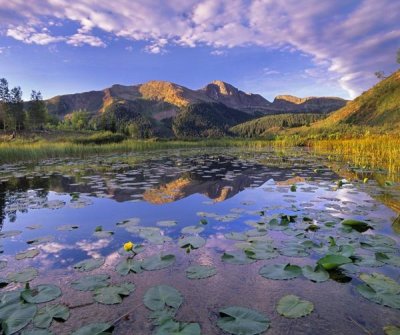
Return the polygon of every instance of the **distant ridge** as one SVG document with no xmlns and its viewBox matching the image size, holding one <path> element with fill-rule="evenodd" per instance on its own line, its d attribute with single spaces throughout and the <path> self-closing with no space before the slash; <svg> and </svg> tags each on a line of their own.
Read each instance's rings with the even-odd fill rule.
<svg viewBox="0 0 400 335">
<path fill-rule="evenodd" d="M 106 108 L 115 103 L 146 101 L 148 105 L 152 105 L 151 114 L 157 119 L 173 117 L 183 108 L 196 103 L 219 103 L 231 108 L 256 116 L 293 112 L 303 113 L 308 112 L 326 113 L 339 109 L 348 102 L 344 99 L 333 97 L 317 97 L 299 98 L 287 95 L 277 96 L 272 103 L 259 94 L 245 93 L 232 85 L 222 81 L 216 80 L 197 90 L 193 90 L 171 82 L 154 80 L 143 84 L 128 86 L 117 84 L 103 90 L 56 96 L 46 101 L 50 113 L 60 118 L 82 108 L 92 114 L 105 112 Z"/>
</svg>

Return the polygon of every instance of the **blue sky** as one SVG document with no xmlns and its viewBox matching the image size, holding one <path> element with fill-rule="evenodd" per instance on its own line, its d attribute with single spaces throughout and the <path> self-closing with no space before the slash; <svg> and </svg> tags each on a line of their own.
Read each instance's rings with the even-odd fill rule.
<svg viewBox="0 0 400 335">
<path fill-rule="evenodd" d="M 396 52 L 400 45 L 400 1 L 388 0 L 282 0 L 278 1 L 264 0 L 158 0 L 114 0 L 75 0 L 72 6 L 68 0 L 0 0 L 0 77 L 6 77 L 12 86 L 21 85 L 27 97 L 31 89 L 39 89 L 47 99 L 55 95 L 101 89 L 116 83 L 129 85 L 154 80 L 167 80 L 192 88 L 200 88 L 215 79 L 226 81 L 247 92 L 260 93 L 271 101 L 277 94 L 291 94 L 299 96 L 337 96 L 353 98 L 376 83 L 374 71 L 383 70 L 389 73 L 397 69 Z"/>
</svg>

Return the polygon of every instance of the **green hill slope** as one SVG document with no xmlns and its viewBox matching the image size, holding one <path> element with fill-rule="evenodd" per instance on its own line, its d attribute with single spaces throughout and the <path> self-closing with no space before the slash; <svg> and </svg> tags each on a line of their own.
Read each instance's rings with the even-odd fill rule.
<svg viewBox="0 0 400 335">
<path fill-rule="evenodd" d="M 398 127 L 400 124 L 400 71 L 398 71 L 380 82 L 354 100 L 350 102 L 344 107 L 334 112 L 327 118 L 314 124 L 312 128 L 325 127 L 329 127 L 341 124 L 345 124 L 359 126 L 378 126 L 390 128 Z"/>
<path fill-rule="evenodd" d="M 290 128 L 305 126 L 307 126 L 316 121 L 326 117 L 326 114 L 307 113 L 299 114 L 291 113 L 293 114 L 282 114 L 266 116 L 242 123 L 235 126 L 230 129 L 232 133 L 238 136 L 245 137 L 264 137 L 270 134 L 276 133 L 285 129 Z"/>
</svg>

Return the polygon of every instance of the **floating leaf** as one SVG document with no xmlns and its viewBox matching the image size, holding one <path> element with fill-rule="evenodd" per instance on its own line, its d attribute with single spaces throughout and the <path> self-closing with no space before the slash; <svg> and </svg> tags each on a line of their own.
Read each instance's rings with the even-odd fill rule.
<svg viewBox="0 0 400 335">
<path fill-rule="evenodd" d="M 389 265 L 400 267 L 400 256 L 392 255 L 393 254 L 377 253 L 376 254 L 375 256 L 377 260 Z"/>
<path fill-rule="evenodd" d="M 164 220 L 156 222 L 156 225 L 163 227 L 172 227 L 176 225 L 177 223 L 176 221 L 172 220 Z"/>
<path fill-rule="evenodd" d="M 93 298 L 98 302 L 104 304 L 117 304 L 122 302 L 122 297 L 129 296 L 129 294 L 135 290 L 135 285 L 128 283 L 124 283 L 122 284 L 113 286 L 109 286 L 96 289 L 93 294 Z"/>
<path fill-rule="evenodd" d="M 381 274 L 377 273 L 372 273 L 371 275 L 367 274 L 361 274 L 359 278 L 366 283 L 356 287 L 358 292 L 365 298 L 379 304 L 398 309 L 400 309 L 400 285 L 392 279 Z"/>
<path fill-rule="evenodd" d="M 179 291 L 174 288 L 170 286 L 164 285 L 160 285 L 149 288 L 145 294 L 143 300 L 146 307 L 154 311 L 158 310 L 162 310 L 166 307 L 170 307 L 175 309 L 179 308 L 183 301 L 183 299 Z"/>
<path fill-rule="evenodd" d="M 225 238 L 233 240 L 242 241 L 246 241 L 248 237 L 246 234 L 237 232 L 230 232 L 225 234 L 224 233 Z"/>
<path fill-rule="evenodd" d="M 201 333 L 200 325 L 197 323 L 190 323 L 178 322 L 173 320 L 169 320 L 164 323 L 156 330 L 155 335 L 200 335 Z"/>
<path fill-rule="evenodd" d="M 220 310 L 219 312 L 220 316 L 217 322 L 217 326 L 223 330 L 231 334 L 238 335 L 254 335 L 259 334 L 265 331 L 269 328 L 270 324 L 270 320 L 268 318 L 257 311 L 249 309 L 244 307 L 232 306 Z"/>
<path fill-rule="evenodd" d="M 57 230 L 62 231 L 70 231 L 78 229 L 80 227 L 77 225 L 64 225 L 57 227 Z"/>
<path fill-rule="evenodd" d="M 310 280 L 316 282 L 323 282 L 328 280 L 329 278 L 329 274 L 322 266 L 318 265 L 316 267 L 312 267 L 312 266 L 307 265 L 302 267 L 302 272 L 305 277 Z"/>
<path fill-rule="evenodd" d="M 50 301 L 55 299 L 60 296 L 62 294 L 61 290 L 58 286 L 50 284 L 43 284 L 37 286 L 32 289 L 29 288 L 22 291 L 21 296 L 22 299 L 29 303 L 42 303 Z"/>
<path fill-rule="evenodd" d="M 13 334 L 17 332 L 22 329 L 31 322 L 37 311 L 36 305 L 32 304 L 23 303 L 20 301 L 19 294 L 14 295 L 10 295 L 11 299 L 4 299 L 4 295 L 0 304 L 0 313 L 1 327 L 5 335 Z"/>
<path fill-rule="evenodd" d="M 215 275 L 217 272 L 216 268 L 211 266 L 195 265 L 193 265 L 186 269 L 186 274 L 189 279 L 202 279 L 210 277 Z"/>
<path fill-rule="evenodd" d="M 22 331 L 21 335 L 53 335 L 53 333 L 46 329 L 29 329 L 31 330 L 26 330 Z"/>
<path fill-rule="evenodd" d="M 204 229 L 204 228 L 200 226 L 187 226 L 183 228 L 182 228 L 181 232 L 184 234 L 198 234 L 205 230 Z"/>
<path fill-rule="evenodd" d="M 331 254 L 332 255 L 327 255 L 320 259 L 319 259 L 317 263 L 327 270 L 331 270 L 336 268 L 344 264 L 352 263 L 352 260 L 349 258 L 341 255 L 337 255 Z"/>
<path fill-rule="evenodd" d="M 302 271 L 300 267 L 296 265 L 286 264 L 267 264 L 269 265 L 265 265 L 259 270 L 259 274 L 264 277 L 269 279 L 278 280 L 284 280 L 293 279 L 301 275 Z"/>
<path fill-rule="evenodd" d="M 74 289 L 81 291 L 91 291 L 100 288 L 108 286 L 109 275 L 105 274 L 98 274 L 96 275 L 89 275 L 72 282 L 71 285 Z"/>
<path fill-rule="evenodd" d="M 110 324 L 106 323 L 94 323 L 87 325 L 72 333 L 71 335 L 107 335 L 112 333 L 112 328 L 114 327 Z"/>
<path fill-rule="evenodd" d="M 25 242 L 30 245 L 35 246 L 45 243 L 47 243 L 53 241 L 54 237 L 52 236 L 46 236 L 42 237 L 39 237 L 34 239 L 28 240 Z"/>
<path fill-rule="evenodd" d="M 354 219 L 346 219 L 342 221 L 341 224 L 345 226 L 348 226 L 360 232 L 363 232 L 369 229 L 370 228 L 372 228 L 367 222 Z"/>
<path fill-rule="evenodd" d="M 17 260 L 21 260 L 27 258 L 33 258 L 40 254 L 40 250 L 38 249 L 30 249 L 23 252 L 21 252 L 16 254 L 15 257 Z"/>
<path fill-rule="evenodd" d="M 221 257 L 222 261 L 232 264 L 240 265 L 247 264 L 255 262 L 255 258 L 251 258 L 248 256 L 255 256 L 253 255 L 255 254 L 250 251 L 246 252 L 247 251 L 237 250 L 239 251 L 224 252 L 222 256 Z"/>
<path fill-rule="evenodd" d="M 197 249 L 201 247 L 206 243 L 205 239 L 199 236 L 187 236 L 178 240 L 178 243 L 179 247 L 183 248 L 187 248 L 189 247 L 192 249 Z"/>
<path fill-rule="evenodd" d="M 22 233 L 22 231 L 16 230 L 12 230 L 8 231 L 0 231 L 0 238 L 5 238 L 17 236 Z"/>
<path fill-rule="evenodd" d="M 69 317 L 70 313 L 68 307 L 60 304 L 54 305 L 47 305 L 40 309 L 36 315 L 33 320 L 34 325 L 39 328 L 49 328 L 54 318 L 56 321 L 66 321 Z"/>
<path fill-rule="evenodd" d="M 277 310 L 279 314 L 288 318 L 299 318 L 305 316 L 309 314 L 313 311 L 314 307 L 312 303 L 308 301 L 302 299 L 297 296 L 293 295 L 286 295 L 280 299 L 277 306 Z"/>
<path fill-rule="evenodd" d="M 93 258 L 85 260 L 79 262 L 74 265 L 74 269 L 75 269 L 82 272 L 85 271 L 91 271 L 100 267 L 104 264 L 105 260 L 105 259 L 101 257 L 102 258 Z"/>
<path fill-rule="evenodd" d="M 7 267 L 8 262 L 5 260 L 0 260 L 0 270 L 5 269 L 3 268 Z"/>
<path fill-rule="evenodd" d="M 100 231 L 96 231 L 93 233 L 93 237 L 94 236 L 98 238 L 106 238 L 110 237 L 115 233 L 112 231 L 108 231 L 102 230 Z"/>
<path fill-rule="evenodd" d="M 175 262 L 175 255 L 171 254 L 166 254 L 168 255 L 155 255 L 147 258 L 142 261 L 142 263 L 141 267 L 145 270 L 149 271 L 158 270 L 165 268 L 171 265 Z"/>
<path fill-rule="evenodd" d="M 394 325 L 388 325 L 383 328 L 385 335 L 400 335 L 400 327 L 392 326 Z"/>
<path fill-rule="evenodd" d="M 135 273 L 139 273 L 143 272 L 142 266 L 142 262 L 138 260 L 136 260 L 132 258 L 127 258 L 118 263 L 116 267 L 116 271 L 121 275 L 124 276 L 129 274 L 130 272 Z"/>
<path fill-rule="evenodd" d="M 17 272 L 11 273 L 7 275 L 8 280 L 15 282 L 23 283 L 28 282 L 35 278 L 38 274 L 38 272 L 35 268 L 29 267 Z"/>
</svg>

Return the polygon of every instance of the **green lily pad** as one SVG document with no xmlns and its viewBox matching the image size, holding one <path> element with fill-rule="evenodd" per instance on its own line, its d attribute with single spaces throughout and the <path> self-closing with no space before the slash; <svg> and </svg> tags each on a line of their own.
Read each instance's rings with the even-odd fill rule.
<svg viewBox="0 0 400 335">
<path fill-rule="evenodd" d="M 108 323 L 93 323 L 88 325 L 84 326 L 71 334 L 72 335 L 107 335 L 112 333 L 113 325 L 112 325 Z"/>
<path fill-rule="evenodd" d="M 79 262 L 74 265 L 74 269 L 75 269 L 82 272 L 85 271 L 91 271 L 100 267 L 104 264 L 105 260 L 105 259 L 101 257 L 99 258 L 93 258 L 85 260 Z"/>
<path fill-rule="evenodd" d="M 400 327 L 392 326 L 394 325 L 388 325 L 383 328 L 385 335 L 400 335 Z"/>
<path fill-rule="evenodd" d="M 307 265 L 302 267 L 302 272 L 305 277 L 310 280 L 316 282 L 323 282 L 328 280 L 329 278 L 329 274 L 322 266 L 318 265 L 316 267 L 312 267 L 312 266 Z"/>
<path fill-rule="evenodd" d="M 254 335 L 259 334 L 265 331 L 269 328 L 270 324 L 270 320 L 266 316 L 262 314 L 257 311 L 243 307 L 233 306 L 231 307 L 224 308 L 219 311 L 219 318 L 217 322 L 217 326 L 223 330 L 231 334 L 238 335 Z"/>
<path fill-rule="evenodd" d="M 348 226 L 360 232 L 363 232 L 369 229 L 370 228 L 372 228 L 367 222 L 354 219 L 346 219 L 341 222 L 341 224 L 344 226 Z"/>
<path fill-rule="evenodd" d="M 225 238 L 238 241 L 246 241 L 248 237 L 245 233 L 235 232 L 231 232 L 224 234 Z"/>
<path fill-rule="evenodd" d="M 21 234 L 23 232 L 19 230 L 11 230 L 9 231 L 0 231 L 0 238 L 5 238 L 17 236 Z"/>
<path fill-rule="evenodd" d="M 114 233 L 113 231 L 108 231 L 103 230 L 99 231 L 95 231 L 92 235 L 98 238 L 106 238 L 110 237 L 115 234 Z"/>
<path fill-rule="evenodd" d="M 189 323 L 179 322 L 172 320 L 168 320 L 155 330 L 155 335 L 200 335 L 201 333 L 200 325 L 197 323 Z"/>
<path fill-rule="evenodd" d="M 35 246 L 46 243 L 52 242 L 54 238 L 53 236 L 42 236 L 44 237 L 39 237 L 34 239 L 28 240 L 25 242 L 30 245 Z"/>
<path fill-rule="evenodd" d="M 192 249 L 197 249 L 201 247 L 206 243 L 205 239 L 199 236 L 187 236 L 178 240 L 178 243 L 179 247 L 183 248 L 187 248 L 189 247 Z"/>
<path fill-rule="evenodd" d="M 108 281 L 110 277 L 106 274 L 98 274 L 96 275 L 89 275 L 72 282 L 71 285 L 75 290 L 84 291 L 92 291 L 99 288 L 105 287 L 109 285 Z"/>
<path fill-rule="evenodd" d="M 181 232 L 184 234 L 198 234 L 204 231 L 204 227 L 198 226 L 187 226 L 183 228 L 182 228 Z"/>
<path fill-rule="evenodd" d="M 128 295 L 135 290 L 135 285 L 128 283 L 124 283 L 122 284 L 113 286 L 109 286 L 96 289 L 93 294 L 93 298 L 98 302 L 104 304 L 110 305 L 111 304 L 117 304 L 122 302 L 122 298 Z"/>
<path fill-rule="evenodd" d="M 31 322 L 37 311 L 37 307 L 33 304 L 25 303 L 21 302 L 20 298 L 20 294 L 16 292 L 11 292 L 11 294 L 3 295 L 1 299 L 0 306 L 0 314 L 1 328 L 5 335 L 10 335 L 15 333 L 22 329 Z"/>
<path fill-rule="evenodd" d="M 250 251 L 237 250 L 237 251 L 224 252 L 222 256 L 221 255 L 221 260 L 224 262 L 232 264 L 239 265 L 249 264 L 255 262 L 256 259 L 248 257 L 253 255 L 255 254 Z"/>
<path fill-rule="evenodd" d="M 146 307 L 153 311 L 162 310 L 167 307 L 178 309 L 183 302 L 183 298 L 178 290 L 170 286 L 164 285 L 160 285 L 149 288 L 145 294 L 143 300 Z"/>
<path fill-rule="evenodd" d="M 70 312 L 67 306 L 59 304 L 54 305 L 48 305 L 40 309 L 39 310 L 33 320 L 34 325 L 39 328 L 49 328 L 54 318 L 57 321 L 65 321 L 69 318 Z"/>
<path fill-rule="evenodd" d="M 141 267 L 145 270 L 149 271 L 158 270 L 165 268 L 172 265 L 175 261 L 175 255 L 171 254 L 165 254 L 167 255 L 158 254 L 160 255 L 155 255 L 147 258 L 142 261 L 142 263 Z"/>
<path fill-rule="evenodd" d="M 398 256 L 391 254 L 380 253 L 376 253 L 375 256 L 377 260 L 389 265 L 395 266 L 396 267 L 400 267 L 400 256 Z"/>
<path fill-rule="evenodd" d="M 391 278 L 381 274 L 377 273 L 367 274 L 364 273 L 360 275 L 360 279 L 366 283 L 356 287 L 357 291 L 365 298 L 374 302 L 380 304 L 393 308 L 400 309 L 400 284 L 399 284 Z"/>
<path fill-rule="evenodd" d="M 13 282 L 24 283 L 28 282 L 34 279 L 38 275 L 38 271 L 35 268 L 29 267 L 18 272 L 10 273 L 8 274 L 7 279 Z"/>
<path fill-rule="evenodd" d="M 29 288 L 22 291 L 21 296 L 22 299 L 29 303 L 42 303 L 54 300 L 62 294 L 61 290 L 58 286 L 50 284 L 43 284 L 35 287 L 31 289 Z"/>
<path fill-rule="evenodd" d="M 319 259 L 317 263 L 327 270 L 331 270 L 340 266 L 346 264 L 352 263 L 352 260 L 349 258 L 341 255 L 337 255 L 331 254 L 332 255 L 327 255 L 320 259 Z"/>
<path fill-rule="evenodd" d="M 46 329 L 28 329 L 30 330 L 26 330 L 22 331 L 21 335 L 53 335 L 53 333 Z"/>
<path fill-rule="evenodd" d="M 277 306 L 277 310 L 279 314 L 288 318 L 298 318 L 303 317 L 309 314 L 313 311 L 314 307 L 312 303 L 308 301 L 304 300 L 297 296 L 293 295 L 287 295 L 280 299 Z"/>
<path fill-rule="evenodd" d="M 7 267 L 8 262 L 5 260 L 0 260 L 0 270 L 5 269 L 3 268 Z"/>
<path fill-rule="evenodd" d="M 121 262 L 117 264 L 116 269 L 116 270 L 120 275 L 125 276 L 129 274 L 130 273 L 139 273 L 143 272 L 142 266 L 142 262 L 138 260 L 136 260 L 132 258 L 126 258 L 121 261 Z"/>
<path fill-rule="evenodd" d="M 176 225 L 177 225 L 177 221 L 171 220 L 164 220 L 156 222 L 156 226 L 157 225 L 161 227 L 172 227 Z"/>
<path fill-rule="evenodd" d="M 260 268 L 259 273 L 262 276 L 268 279 L 279 280 L 284 280 L 293 279 L 301 275 L 302 271 L 301 267 L 297 266 L 298 265 L 284 264 L 268 264 Z"/>
<path fill-rule="evenodd" d="M 217 272 L 216 268 L 211 266 L 195 265 L 191 266 L 186 269 L 186 274 L 189 279 L 202 279 L 210 277 L 215 275 Z"/>
<path fill-rule="evenodd" d="M 57 230 L 62 231 L 70 231 L 75 230 L 79 228 L 79 226 L 75 225 L 63 225 L 58 227 L 57 226 Z"/>
<path fill-rule="evenodd" d="M 38 249 L 29 249 L 31 250 L 27 250 L 23 252 L 21 252 L 16 254 L 15 257 L 17 260 L 21 260 L 27 258 L 33 258 L 40 254 L 40 250 Z"/>
</svg>

